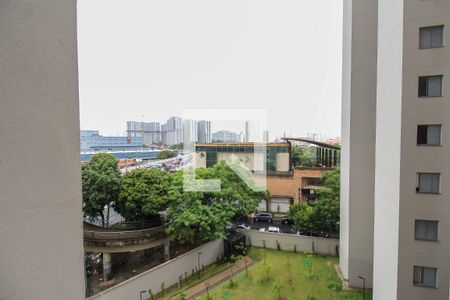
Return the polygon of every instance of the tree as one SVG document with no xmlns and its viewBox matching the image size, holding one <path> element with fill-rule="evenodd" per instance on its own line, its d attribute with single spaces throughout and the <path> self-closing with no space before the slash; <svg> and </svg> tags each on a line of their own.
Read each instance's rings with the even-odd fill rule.
<svg viewBox="0 0 450 300">
<path fill-rule="evenodd" d="M 197 239 L 207 241 L 225 237 L 225 227 L 231 223 L 232 218 L 239 216 L 245 216 L 254 211 L 261 200 L 269 197 L 269 192 L 255 192 L 244 183 L 224 162 L 220 162 L 212 167 L 204 169 L 203 167 L 195 171 L 197 179 L 220 179 L 221 183 L 221 190 L 217 192 L 196 192 L 183 190 L 183 173 L 179 171 L 173 174 L 173 181 L 168 193 L 170 202 L 166 217 L 170 224 L 167 229 L 168 234 L 173 234 L 181 242 L 192 242 Z"/>
<path fill-rule="evenodd" d="M 315 230 L 323 231 L 328 232 L 335 232 L 339 230 L 338 226 L 340 218 L 340 205 L 339 201 L 325 198 L 317 200 L 310 205 L 313 207 L 309 220 L 312 225 L 313 225 Z"/>
<path fill-rule="evenodd" d="M 171 149 L 178 150 L 182 150 L 184 146 L 183 143 L 178 143 L 180 144 L 175 144 L 170 146 L 169 148 Z"/>
<path fill-rule="evenodd" d="M 168 191 L 172 180 L 170 174 L 165 171 L 153 168 L 154 169 L 136 169 L 123 175 L 122 185 L 120 191 L 119 198 L 116 203 L 115 208 L 127 221 L 138 221 L 150 219 L 158 215 L 159 212 L 167 208 L 168 202 Z"/>
<path fill-rule="evenodd" d="M 314 210 L 313 207 L 306 203 L 301 203 L 297 205 L 295 205 L 295 204 L 291 206 L 289 211 L 288 214 L 291 219 L 294 223 L 294 226 L 293 226 L 296 231 L 308 231 L 308 232 L 314 229 L 314 224 L 312 224 L 311 219 Z"/>
<path fill-rule="evenodd" d="M 337 168 L 336 169 L 330 172 L 325 172 L 322 176 L 322 181 L 324 185 L 323 189 L 317 191 L 318 194 L 320 199 L 330 199 L 339 201 L 340 197 L 340 170 L 341 169 Z"/>
<path fill-rule="evenodd" d="M 92 157 L 90 161 L 82 166 L 82 183 L 83 211 L 84 215 L 90 218 L 96 218 L 100 217 L 102 221 L 102 226 L 109 226 L 109 215 L 110 207 L 115 204 L 118 198 L 120 189 L 121 177 L 117 167 L 117 161 L 112 155 L 105 153 L 97 153 Z M 106 216 L 105 213 L 105 206 L 106 208 Z"/>
<path fill-rule="evenodd" d="M 157 156 L 157 159 L 166 159 L 171 158 L 176 156 L 176 153 L 170 150 L 164 150 L 160 152 L 159 152 Z"/>
<path fill-rule="evenodd" d="M 312 167 L 316 165 L 316 161 L 314 151 L 315 147 L 307 147 L 293 146 L 292 149 L 292 155 L 293 163 L 294 167 Z"/>
<path fill-rule="evenodd" d="M 294 229 L 302 231 L 308 231 L 313 230 L 331 232 L 335 232 L 339 230 L 340 206 L 339 198 L 340 192 L 340 169 L 336 169 L 331 172 L 327 172 L 323 174 L 322 179 L 324 183 L 324 188 L 318 191 L 319 197 L 318 199 L 310 204 L 302 203 L 298 205 L 294 205 L 290 207 L 289 215 L 294 222 Z"/>
</svg>

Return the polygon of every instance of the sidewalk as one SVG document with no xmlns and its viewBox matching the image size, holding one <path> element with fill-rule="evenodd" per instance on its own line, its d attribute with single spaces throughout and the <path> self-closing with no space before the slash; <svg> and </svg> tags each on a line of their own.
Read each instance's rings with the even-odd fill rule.
<svg viewBox="0 0 450 300">
<path fill-rule="evenodd" d="M 209 277 L 190 287 L 185 290 L 186 295 L 186 299 L 190 300 L 200 296 L 206 292 L 206 287 L 208 283 L 210 290 L 231 278 L 231 267 L 232 269 L 233 277 L 245 270 L 245 264 L 244 260 L 247 259 L 248 264 L 247 267 L 249 267 L 255 263 L 255 261 L 249 257 L 245 257 L 231 266 Z M 178 300 L 178 293 L 170 297 L 169 300 Z"/>
</svg>

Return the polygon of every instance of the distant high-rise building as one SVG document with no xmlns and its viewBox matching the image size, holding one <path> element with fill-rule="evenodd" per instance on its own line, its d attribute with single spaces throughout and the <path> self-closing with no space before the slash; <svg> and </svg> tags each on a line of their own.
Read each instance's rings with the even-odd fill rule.
<svg viewBox="0 0 450 300">
<path fill-rule="evenodd" d="M 240 135 L 234 132 L 228 131 L 219 131 L 212 134 L 212 141 L 221 142 L 239 142 L 240 140 Z"/>
<path fill-rule="evenodd" d="M 172 145 L 179 144 L 183 142 L 183 123 L 182 118 L 174 116 L 175 117 L 170 117 L 167 121 L 162 127 L 161 131 L 163 143 L 167 145 Z"/>
<path fill-rule="evenodd" d="M 267 130 L 263 130 L 263 140 L 264 142 L 268 142 L 269 140 L 269 131 Z"/>
<path fill-rule="evenodd" d="M 188 120 L 184 120 L 183 125 L 183 142 L 185 145 L 189 144 L 191 145 L 197 142 L 198 138 L 197 127 L 197 123 L 195 120 L 189 119 Z"/>
<path fill-rule="evenodd" d="M 132 138 L 141 137 L 143 141 L 143 144 L 150 146 L 150 145 L 157 144 L 161 142 L 161 130 L 159 122 L 145 122 L 127 121 L 127 137 Z"/>
<path fill-rule="evenodd" d="M 165 145 L 167 145 L 167 124 L 165 123 L 163 124 L 161 124 L 161 143 Z"/>
<path fill-rule="evenodd" d="M 198 138 L 198 143 L 210 143 L 212 142 L 211 133 L 211 123 L 210 121 L 202 120 L 200 122 L 199 120 L 197 124 Z"/>
<path fill-rule="evenodd" d="M 244 142 L 257 142 L 268 141 L 268 132 L 265 128 L 265 126 L 258 121 L 246 121 L 245 124 Z"/>
</svg>

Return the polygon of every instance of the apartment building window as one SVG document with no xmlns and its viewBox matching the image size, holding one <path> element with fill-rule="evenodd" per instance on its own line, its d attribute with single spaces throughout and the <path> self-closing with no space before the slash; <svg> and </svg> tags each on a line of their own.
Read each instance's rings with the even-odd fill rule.
<svg viewBox="0 0 450 300">
<path fill-rule="evenodd" d="M 435 26 L 425 27 L 420 28 L 420 49 L 436 48 L 443 47 L 444 28 L 443 24 L 439 26 Z"/>
<path fill-rule="evenodd" d="M 415 240 L 433 241 L 437 241 L 438 239 L 438 221 L 428 220 L 415 220 Z"/>
<path fill-rule="evenodd" d="M 437 268 L 428 267 L 420 266 L 414 266 L 414 269 L 413 282 L 415 286 L 427 287 L 436 288 L 437 270 Z"/>
<path fill-rule="evenodd" d="M 440 191 L 440 173 L 418 173 L 417 177 L 417 181 L 416 192 L 423 193 L 439 193 Z"/>
<path fill-rule="evenodd" d="M 417 128 L 417 145 L 441 145 L 441 125 L 418 125 Z"/>
<path fill-rule="evenodd" d="M 419 87 L 418 91 L 419 97 L 438 97 L 442 96 L 442 87 L 443 75 L 434 75 L 430 76 L 420 76 L 419 79 L 419 84 L 418 82 Z"/>
</svg>

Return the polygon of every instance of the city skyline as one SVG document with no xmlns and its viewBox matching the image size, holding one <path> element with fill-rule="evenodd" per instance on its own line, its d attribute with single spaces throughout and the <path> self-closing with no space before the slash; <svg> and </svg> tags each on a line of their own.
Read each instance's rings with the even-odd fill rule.
<svg viewBox="0 0 450 300">
<path fill-rule="evenodd" d="M 272 1 L 231 1 L 224 3 L 205 1 L 196 1 L 189 3 L 178 1 L 176 5 L 164 2 L 134 1 L 132 5 L 121 0 L 101 1 L 78 1 L 78 42 L 80 97 L 80 120 L 82 129 L 97 129 L 106 134 L 124 133 L 123 125 L 126 120 L 145 121 L 161 121 L 170 115 L 182 116 L 185 109 L 194 108 L 241 108 L 264 109 L 268 111 L 268 129 L 271 134 L 270 139 L 283 136 L 286 127 L 290 130 L 285 135 L 303 136 L 308 132 L 318 132 L 335 136 L 340 135 L 341 51 L 342 1 L 325 0 L 308 2 L 290 0 L 274 6 Z M 217 122 L 213 131 L 222 130 L 244 131 L 226 127 L 220 127 Z M 102 22 L 98 22 L 99 14 Z"/>
</svg>

